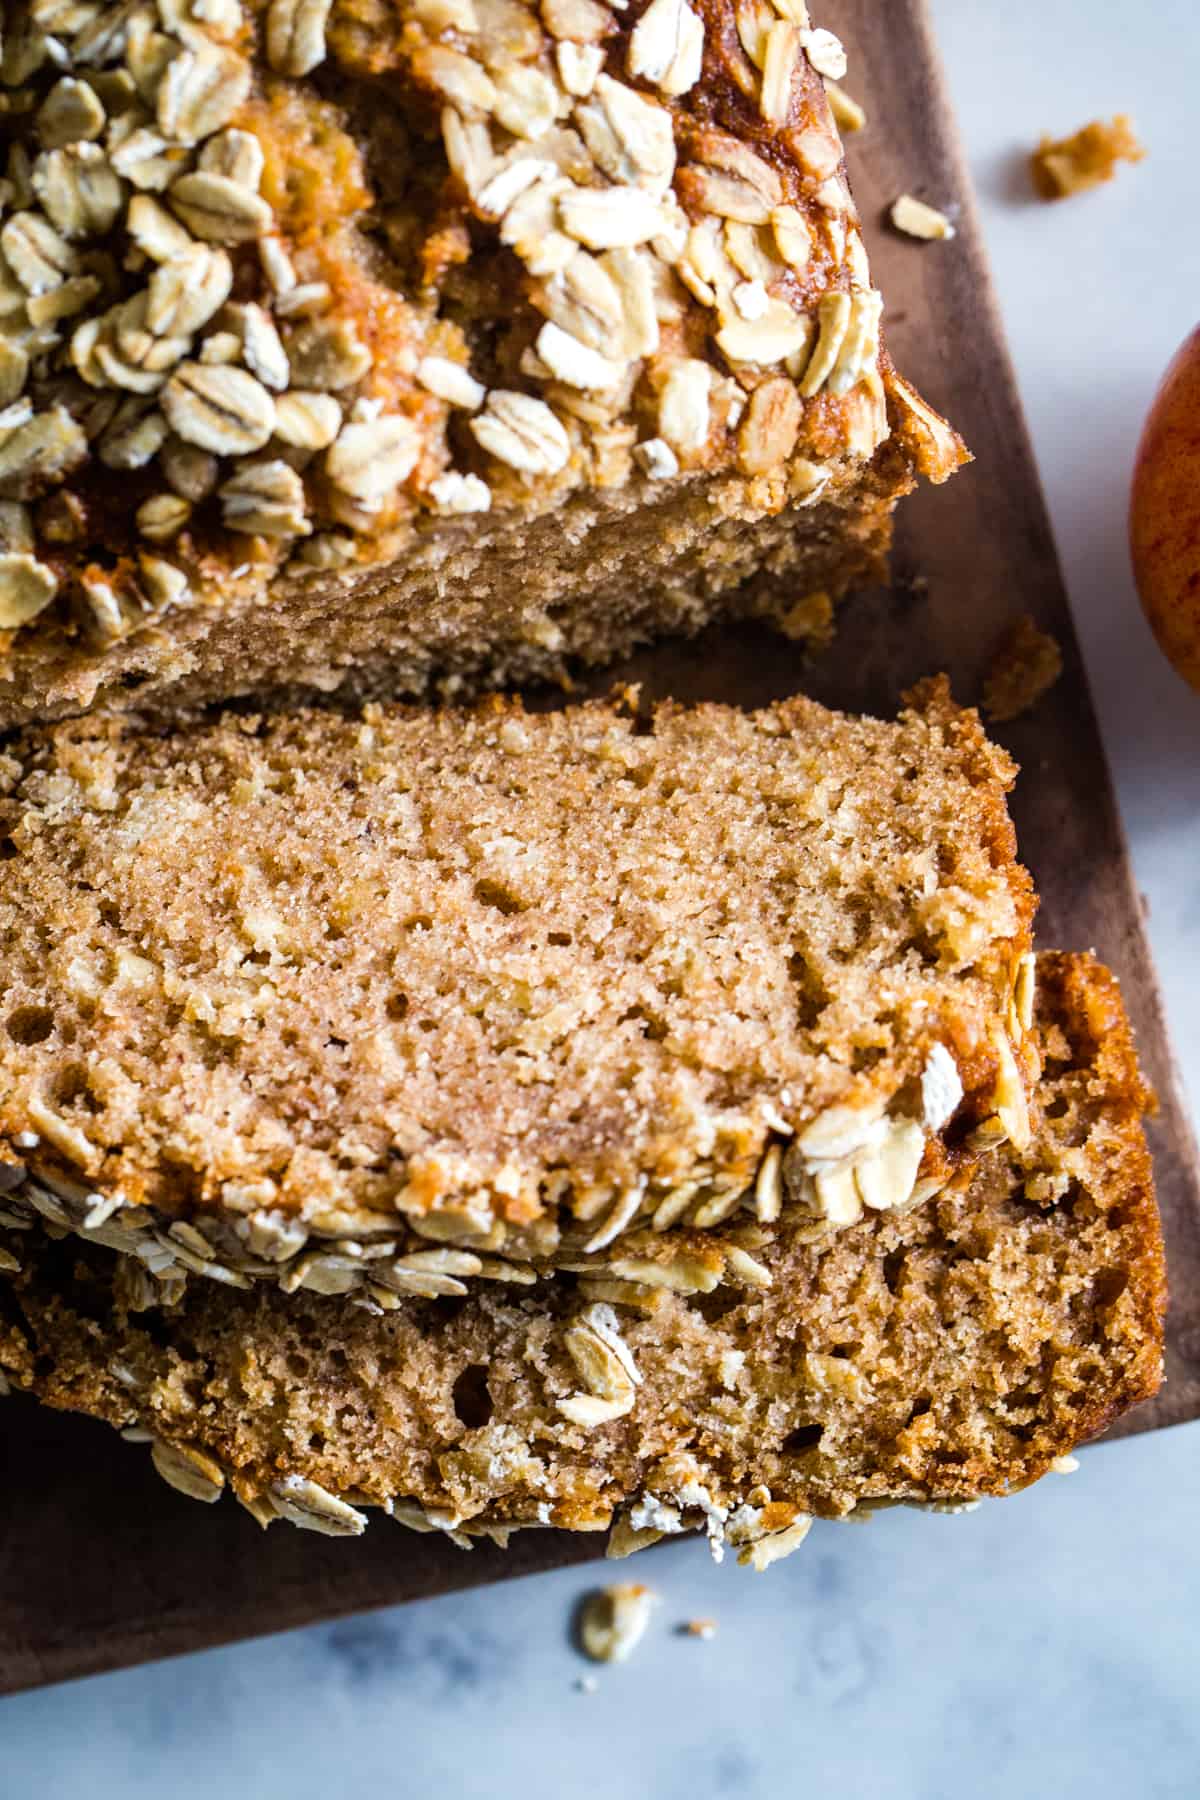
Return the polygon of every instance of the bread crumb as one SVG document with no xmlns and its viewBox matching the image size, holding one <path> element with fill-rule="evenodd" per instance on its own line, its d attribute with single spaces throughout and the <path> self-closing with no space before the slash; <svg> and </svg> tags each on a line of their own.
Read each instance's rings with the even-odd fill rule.
<svg viewBox="0 0 1200 1800">
<path fill-rule="evenodd" d="M 983 686 L 983 711 L 992 722 L 1010 721 L 1029 711 L 1057 681 L 1062 671 L 1062 653 L 1058 641 L 1039 627 L 1027 613 L 1006 628 L 994 651 Z"/>
<path fill-rule="evenodd" d="M 776 617 L 774 621 L 783 635 L 793 640 L 808 639 L 814 648 L 822 648 L 832 640 L 834 604 L 831 595 L 822 589 L 803 597 Z"/>
<path fill-rule="evenodd" d="M 895 229 L 907 236 L 928 241 L 948 241 L 956 236 L 955 228 L 945 213 L 905 192 L 897 198 L 890 209 L 890 218 Z"/>
<path fill-rule="evenodd" d="M 1056 140 L 1046 135 L 1031 157 L 1031 173 L 1035 189 L 1042 198 L 1049 200 L 1070 196 L 1114 180 L 1118 161 L 1137 163 L 1144 159 L 1146 152 L 1136 136 L 1131 117 L 1119 113 L 1110 122 L 1092 121 L 1067 138 Z"/>
<path fill-rule="evenodd" d="M 679 1626 L 678 1635 L 705 1641 L 709 1641 L 716 1636 L 717 1624 L 714 1618 L 706 1617 L 700 1617 L 686 1621 Z"/>
<path fill-rule="evenodd" d="M 596 1662 L 622 1662 L 628 1659 L 644 1634 L 658 1596 L 644 1584 L 620 1583 L 590 1592 L 585 1598 L 579 1613 L 578 1630 L 579 1646 L 586 1655 Z"/>
</svg>

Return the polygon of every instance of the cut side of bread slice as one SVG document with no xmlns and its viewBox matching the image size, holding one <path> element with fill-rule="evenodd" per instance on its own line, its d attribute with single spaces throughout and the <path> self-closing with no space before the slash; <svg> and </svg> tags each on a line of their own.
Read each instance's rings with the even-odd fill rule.
<svg viewBox="0 0 1200 1800">
<path fill-rule="evenodd" d="M 616 1554 L 694 1527 L 762 1565 L 800 1541 L 810 1519 L 902 1502 L 948 1510 L 1023 1487 L 1159 1385 L 1165 1288 L 1160 1230 L 1141 1118 L 1147 1102 L 1115 979 L 1089 957 L 1042 956 L 1037 1020 L 1045 1059 L 1030 1145 L 991 1156 L 966 1191 L 814 1241 L 784 1220 L 759 1253 L 772 1282 L 742 1294 L 589 1299 L 563 1274 L 536 1301 L 492 1291 L 457 1301 L 407 1299 L 381 1319 L 318 1296 L 228 1292 L 197 1281 L 177 1303 L 140 1310 L 121 1259 L 98 1247 L 5 1229 L 9 1322 L 0 1335 L 0 1360 L 12 1381 L 50 1405 L 92 1413 L 150 1443 L 160 1473 L 187 1494 L 213 1500 L 228 1486 L 264 1525 L 277 1518 L 332 1533 L 360 1533 L 372 1506 L 417 1529 L 500 1537 L 523 1525 L 612 1531 Z"/>
<path fill-rule="evenodd" d="M 551 1271 L 682 1294 L 764 1279 L 756 1255 L 782 1214 L 818 1235 L 964 1185 L 980 1155 L 1030 1134 L 1033 897 L 1005 805 L 1012 761 L 932 682 L 894 723 L 850 717 L 795 699 L 762 711 L 597 704 L 537 715 L 494 701 L 475 711 L 235 716 L 168 732 L 97 717 L 9 743 L 1 808 L 0 918 L 8 986 L 0 1037 L 0 1128 L 8 1215 L 119 1249 L 172 1298 L 187 1277 L 339 1295 L 378 1314 L 407 1294 L 460 1297 L 470 1279 L 535 1284 Z"/>
<path fill-rule="evenodd" d="M 161 7 L 150 39 L 135 8 L 53 9 L 51 36 L 33 18 L 10 39 L 4 76 L 23 97 L 9 133 L 27 178 L 0 232 L 0 728 L 134 700 L 164 709 L 269 689 L 378 695 L 561 678 L 577 663 L 604 663 L 662 632 L 693 631 L 721 612 L 771 617 L 795 637 L 823 638 L 840 594 L 881 574 L 895 502 L 923 475 L 940 482 L 966 459 L 960 440 L 893 370 L 823 77 L 845 62 L 836 37 L 803 24 L 804 8 L 635 1 L 612 11 L 594 0 L 404 0 L 363 7 L 225 0 L 206 10 Z"/>
</svg>

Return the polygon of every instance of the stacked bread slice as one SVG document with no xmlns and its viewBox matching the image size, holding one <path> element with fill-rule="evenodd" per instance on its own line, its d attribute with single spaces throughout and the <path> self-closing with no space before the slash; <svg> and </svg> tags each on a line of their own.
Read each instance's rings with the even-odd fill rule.
<svg viewBox="0 0 1200 1800">
<path fill-rule="evenodd" d="M 696 1526 L 763 1566 L 800 1541 L 811 1517 L 906 1501 L 955 1506 L 1021 1485 L 1156 1385 L 1161 1348 L 1162 1253 L 1140 1117 L 1146 1101 L 1113 979 L 1088 959 L 1034 956 L 1032 893 L 1005 805 L 1015 767 L 934 679 L 891 722 L 842 715 L 798 698 L 756 712 L 611 700 L 538 711 L 470 692 L 604 662 L 659 634 L 752 615 L 819 644 L 843 592 L 880 571 L 894 504 L 920 474 L 944 480 L 966 452 L 891 365 L 825 86 L 845 57 L 798 0 L 406 0 L 395 6 L 274 0 L 69 7 L 31 0 L 0 45 L 11 149 L 0 223 L 0 917 L 6 972 L 0 1047 L 0 1370 L 48 1404 L 94 1412 L 143 1442 L 170 1483 L 201 1500 L 231 1489 L 257 1519 L 356 1535 L 371 1508 L 463 1541 L 534 1525 L 612 1531 L 617 1552 Z"/>
<path fill-rule="evenodd" d="M 1139 1117 L 1144 1099 L 1114 982 L 1087 960 L 1030 954 L 1032 898 L 1003 802 L 1013 766 L 934 682 L 894 725 L 837 715 L 800 700 L 758 714 L 594 704 L 542 715 L 498 702 L 464 715 L 400 710 L 204 720 L 169 733 L 95 716 L 11 741 L 1 823 L 10 849 L 0 901 L 9 972 L 0 1126 L 10 1147 L 0 1225 L 19 1314 L 0 1356 L 19 1384 L 153 1438 L 157 1467 L 186 1493 L 216 1499 L 227 1479 L 257 1517 L 357 1533 L 368 1505 L 462 1535 L 537 1523 L 616 1531 L 617 1546 L 703 1521 L 762 1561 L 798 1540 L 811 1514 L 898 1499 L 959 1502 L 1021 1484 L 1157 1382 L 1162 1256 Z"/>
<path fill-rule="evenodd" d="M 12 740 L 0 826 L 14 852 L 0 896 L 7 961 L 0 1128 L 15 1153 L 9 1204 L 118 1251 L 148 1283 L 203 1279 L 349 1296 L 377 1311 L 405 1293 L 460 1295 L 468 1279 L 535 1285 L 557 1270 L 685 1290 L 758 1279 L 752 1248 L 782 1213 L 837 1227 L 962 1183 L 993 1142 L 1029 1139 L 1032 892 L 1004 806 L 1010 762 L 934 683 L 895 724 L 840 716 L 800 699 L 757 713 L 594 704 L 538 715 L 499 700 L 470 715 L 374 709 L 365 720 L 312 712 L 251 721 L 229 716 L 166 734 L 95 716 Z"/>
<path fill-rule="evenodd" d="M 1028 1143 L 993 1151 L 966 1183 L 922 1204 L 868 1213 L 855 1228 L 814 1230 L 794 1214 L 759 1232 L 754 1279 L 708 1294 L 624 1281 L 594 1290 L 561 1274 L 533 1288 L 491 1281 L 457 1302 L 404 1296 L 387 1311 L 263 1283 L 236 1292 L 199 1279 L 166 1304 L 131 1281 L 119 1255 L 63 1234 L 5 1229 L 17 1319 L 0 1333 L 0 1361 L 15 1381 L 49 1404 L 91 1412 L 149 1445 L 159 1472 L 186 1495 L 211 1502 L 228 1486 L 262 1525 L 280 1519 L 337 1535 L 361 1533 L 373 1507 L 410 1528 L 505 1540 L 514 1528 L 611 1529 L 610 1553 L 622 1554 L 670 1533 L 699 1528 L 761 1567 L 799 1542 L 812 1519 L 902 1502 L 952 1510 L 1021 1488 L 1159 1384 L 1164 1276 L 1150 1165 L 1139 1118 L 1146 1102 L 1115 981 L 1090 958 L 1046 955 L 1039 960 L 1037 1027 L 1045 1059 Z"/>
</svg>

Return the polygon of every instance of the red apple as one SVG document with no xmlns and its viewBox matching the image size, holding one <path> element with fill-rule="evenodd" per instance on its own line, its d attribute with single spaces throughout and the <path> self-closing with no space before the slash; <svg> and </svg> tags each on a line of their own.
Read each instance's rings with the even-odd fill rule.
<svg viewBox="0 0 1200 1800">
<path fill-rule="evenodd" d="M 1195 688 L 1200 691 L 1200 331 L 1198 327 L 1182 346 L 1165 374 L 1146 422 L 1135 459 L 1130 516 L 1130 541 L 1136 580 L 1143 607 L 1160 645 L 1176 669 Z"/>
</svg>

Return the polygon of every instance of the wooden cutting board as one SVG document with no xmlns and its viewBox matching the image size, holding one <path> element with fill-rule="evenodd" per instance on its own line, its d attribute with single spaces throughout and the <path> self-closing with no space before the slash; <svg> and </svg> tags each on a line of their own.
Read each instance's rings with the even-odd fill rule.
<svg viewBox="0 0 1200 1800">
<path fill-rule="evenodd" d="M 960 699 L 975 700 L 995 640 L 1011 617 L 1027 610 L 1062 643 L 1066 668 L 1061 682 L 1031 715 L 998 732 L 1025 770 L 1014 798 L 1020 843 L 1042 895 L 1039 935 L 1044 946 L 1097 949 L 1121 974 L 1145 1067 L 1162 1100 L 1153 1143 L 1175 1282 L 1165 1389 L 1123 1427 L 1140 1431 L 1200 1416 L 1200 1177 L 1194 1143 L 1175 1079 L 1138 899 L 993 296 L 969 189 L 921 0 L 889 0 L 884 26 L 878 0 L 827 0 L 821 12 L 852 48 L 852 89 L 867 105 L 870 128 L 850 143 L 850 162 L 898 364 L 961 429 L 978 460 L 944 489 L 923 491 L 902 509 L 891 594 L 860 597 L 845 609 L 834 651 L 810 669 L 777 637 L 719 634 L 640 657 L 631 672 L 652 691 L 759 702 L 802 686 L 833 705 L 891 714 L 904 687 L 927 672 L 948 669 Z M 333 1540 L 280 1527 L 264 1534 L 231 1503 L 205 1509 L 172 1493 L 152 1472 L 148 1457 L 92 1421 L 52 1415 L 14 1399 L 0 1421 L 0 1693 L 594 1557 L 604 1539 L 524 1532 L 506 1553 L 479 1545 L 468 1555 L 431 1536 L 417 1537 L 377 1519 L 362 1540 Z M 889 233 L 881 215 L 901 189 L 962 208 L 955 242 L 925 246 Z"/>
</svg>

